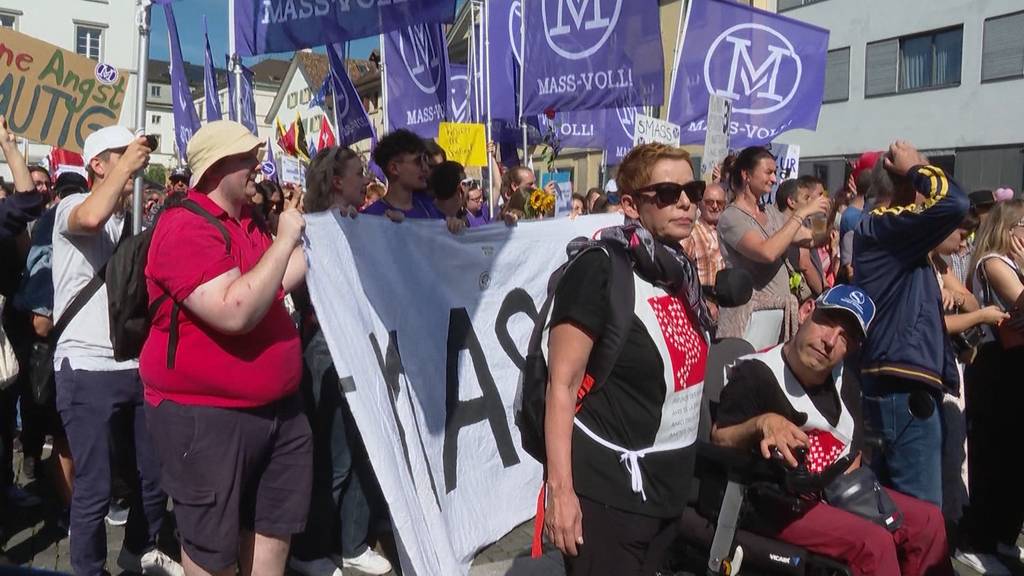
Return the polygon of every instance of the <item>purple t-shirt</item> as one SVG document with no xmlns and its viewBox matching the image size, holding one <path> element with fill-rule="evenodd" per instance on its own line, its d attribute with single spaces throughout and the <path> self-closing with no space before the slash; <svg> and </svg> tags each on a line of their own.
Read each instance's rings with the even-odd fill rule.
<svg viewBox="0 0 1024 576">
<path fill-rule="evenodd" d="M 486 206 L 478 217 L 471 212 L 467 211 L 466 214 L 468 225 L 471 228 L 481 226 L 490 223 L 491 219 Z"/>
<path fill-rule="evenodd" d="M 366 208 L 362 213 L 373 215 L 384 215 L 386 211 L 391 210 L 402 212 L 406 218 L 413 219 L 444 219 L 445 217 L 426 194 L 419 192 L 412 192 L 412 207 L 408 210 L 404 210 L 394 207 L 383 198 L 378 200 Z"/>
</svg>

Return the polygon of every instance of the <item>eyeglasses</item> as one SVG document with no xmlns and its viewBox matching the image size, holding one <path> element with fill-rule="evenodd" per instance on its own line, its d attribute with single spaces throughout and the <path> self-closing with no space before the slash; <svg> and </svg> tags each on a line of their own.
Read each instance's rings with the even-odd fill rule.
<svg viewBox="0 0 1024 576">
<path fill-rule="evenodd" d="M 674 205 L 678 203 L 681 194 L 685 192 L 687 197 L 691 203 L 695 203 L 700 202 L 703 197 L 706 185 L 704 181 L 699 180 L 695 180 L 685 184 L 680 184 L 673 182 L 662 182 L 646 186 L 635 190 L 636 193 L 640 193 L 653 192 L 658 203 L 663 206 Z"/>
<path fill-rule="evenodd" d="M 726 206 L 726 202 L 723 200 L 714 200 L 704 199 L 703 202 L 704 205 L 709 208 L 723 208 Z"/>
</svg>

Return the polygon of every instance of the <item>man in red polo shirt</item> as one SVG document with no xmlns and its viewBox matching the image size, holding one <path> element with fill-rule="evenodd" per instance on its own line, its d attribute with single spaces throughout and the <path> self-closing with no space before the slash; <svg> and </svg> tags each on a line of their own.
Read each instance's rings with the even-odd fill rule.
<svg viewBox="0 0 1024 576">
<path fill-rule="evenodd" d="M 257 167 L 260 141 L 239 123 L 218 120 L 204 125 L 190 140 L 187 151 L 193 186 L 184 200 L 195 204 L 166 210 L 154 231 L 146 268 L 147 286 L 156 315 L 140 358 L 140 371 L 144 383 L 147 418 L 161 462 L 163 485 L 172 498 L 182 545 L 182 562 L 186 575 L 213 574 L 233 575 L 239 565 L 242 574 L 283 575 L 291 536 L 304 528 L 312 484 L 312 439 L 297 393 L 302 368 L 299 336 L 283 304 L 283 296 L 301 281 L 306 267 L 298 241 L 305 225 L 301 214 L 291 206 L 281 214 L 275 239 L 252 218 L 247 190 Z"/>
</svg>

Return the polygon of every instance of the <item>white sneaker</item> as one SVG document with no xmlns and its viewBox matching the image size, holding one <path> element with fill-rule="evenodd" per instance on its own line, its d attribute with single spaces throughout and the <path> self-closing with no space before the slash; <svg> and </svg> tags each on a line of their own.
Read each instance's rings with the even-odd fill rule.
<svg viewBox="0 0 1024 576">
<path fill-rule="evenodd" d="M 996 551 L 999 555 L 1010 558 L 1019 562 L 1024 563 L 1024 549 L 1018 546 L 1014 546 L 1006 545 L 1002 543 L 998 543 L 996 547 Z"/>
<path fill-rule="evenodd" d="M 982 553 L 968 552 L 958 550 L 955 555 L 955 559 L 982 575 L 1001 576 L 1010 576 L 1012 572 L 994 555 Z"/>
<path fill-rule="evenodd" d="M 350 568 L 366 574 L 377 576 L 386 574 L 392 571 L 392 566 L 386 558 L 375 551 L 368 547 L 363 553 L 354 558 L 343 558 L 342 564 L 344 568 Z"/>
<path fill-rule="evenodd" d="M 328 558 L 318 558 L 308 561 L 304 561 L 291 556 L 288 562 L 289 567 L 293 570 L 305 576 L 342 576 L 342 570 L 332 561 Z"/>
<path fill-rule="evenodd" d="M 147 552 L 140 556 L 134 554 L 122 547 L 117 560 L 118 566 L 124 570 L 148 576 L 185 576 L 182 566 L 160 550 L 154 549 Z"/>
</svg>

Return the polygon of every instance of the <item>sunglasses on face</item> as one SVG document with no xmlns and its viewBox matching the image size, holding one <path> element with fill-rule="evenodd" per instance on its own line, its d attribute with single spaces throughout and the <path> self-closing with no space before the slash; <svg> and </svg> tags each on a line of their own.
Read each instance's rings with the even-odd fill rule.
<svg viewBox="0 0 1024 576">
<path fill-rule="evenodd" d="M 685 184 L 680 184 L 672 182 L 663 182 L 650 185 L 637 189 L 636 192 L 642 194 L 649 193 L 654 193 L 654 197 L 660 205 L 665 206 L 677 204 L 682 193 L 685 193 L 691 203 L 699 203 L 703 197 L 706 185 L 704 181 L 699 180 L 695 180 Z"/>
</svg>

